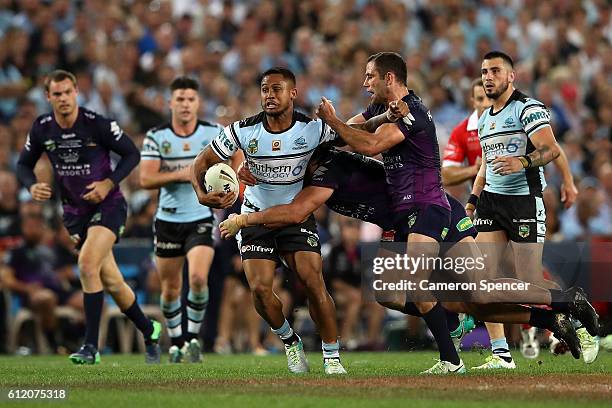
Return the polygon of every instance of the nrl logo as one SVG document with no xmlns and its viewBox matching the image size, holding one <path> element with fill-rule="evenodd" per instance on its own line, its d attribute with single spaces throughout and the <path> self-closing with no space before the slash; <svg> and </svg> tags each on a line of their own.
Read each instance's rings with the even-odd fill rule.
<svg viewBox="0 0 612 408">
<path fill-rule="evenodd" d="M 249 154 L 255 154 L 258 150 L 258 143 L 257 139 L 253 138 L 254 139 L 251 139 L 247 147 L 247 150 Z"/>
</svg>

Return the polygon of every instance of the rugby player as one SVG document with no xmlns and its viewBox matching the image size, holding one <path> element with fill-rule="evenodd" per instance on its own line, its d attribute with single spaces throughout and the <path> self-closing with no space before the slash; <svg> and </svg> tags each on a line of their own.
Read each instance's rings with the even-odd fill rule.
<svg viewBox="0 0 612 408">
<path fill-rule="evenodd" d="M 50 73 L 45 82 L 46 96 L 52 107 L 52 112 L 38 117 L 34 122 L 18 161 L 17 174 L 20 181 L 30 192 L 34 200 L 45 201 L 52 197 L 53 191 L 49 183 L 37 182 L 34 167 L 44 151 L 51 162 L 63 205 L 63 222 L 79 250 L 78 262 L 83 290 L 86 326 L 85 343 L 78 351 L 70 355 L 70 360 L 76 364 L 97 364 L 101 361 L 98 349 L 99 326 L 104 300 L 104 289 L 108 292 L 122 311 L 144 335 L 147 363 L 158 363 L 160 358 L 159 340 L 162 324 L 147 318 L 139 307 L 134 293 L 124 280 L 113 256 L 112 247 L 118 240 L 123 231 L 127 213 L 127 205 L 118 185 L 139 162 L 139 151 L 115 121 L 110 120 L 77 105 L 78 91 L 75 76 L 67 71 L 57 70 Z M 121 158 L 113 171 L 110 158 L 110 151 L 117 153 Z"/>
<path fill-rule="evenodd" d="M 294 110 L 293 102 L 297 95 L 295 75 L 286 68 L 272 68 L 262 74 L 260 85 L 262 112 L 257 115 L 228 125 L 197 157 L 193 165 L 192 184 L 201 203 L 208 206 L 226 208 L 233 202 L 233 195 L 220 193 L 206 193 L 203 187 L 206 170 L 214 164 L 227 159 L 240 148 L 244 151 L 249 169 L 259 184 L 245 188 L 241 213 L 247 213 L 263 210 L 274 205 L 290 203 L 301 189 L 308 161 L 317 146 L 336 137 L 335 133 L 321 120 L 314 120 Z M 310 315 L 317 326 L 322 340 L 324 370 L 328 374 L 346 374 L 340 360 L 335 306 L 331 297 L 327 291 L 323 280 L 319 238 L 314 217 L 310 217 L 296 225 L 274 230 L 259 226 L 245 228 L 237 238 L 245 271 L 257 311 L 284 343 L 290 371 L 296 373 L 308 372 L 308 365 L 301 340 L 290 326 L 282 312 L 282 304 L 272 289 L 275 268 L 281 256 L 304 284 L 308 299 Z"/>
<path fill-rule="evenodd" d="M 168 356 L 171 363 L 181 363 L 186 354 L 190 362 L 201 362 L 201 346 L 198 338 L 209 297 L 207 280 L 214 253 L 212 232 L 213 228 L 213 214 L 209 208 L 202 208 L 191 185 L 191 164 L 197 153 L 209 144 L 223 129 L 220 125 L 199 120 L 197 116 L 200 106 L 199 85 L 196 80 L 188 77 L 176 77 L 170 85 L 171 97 L 169 102 L 171 120 L 148 131 L 141 150 L 140 181 L 143 188 L 160 190 L 159 203 L 155 218 L 154 237 L 155 259 L 161 282 L 161 294 L 160 301 L 171 343 Z M 186 300 L 187 322 L 187 335 L 182 334 L 181 292 L 183 285 L 183 266 L 186 259 L 188 265 L 189 289 Z"/>
<path fill-rule="evenodd" d="M 486 96 L 493 100 L 493 105 L 483 113 L 478 122 L 478 134 L 484 158 L 470 196 L 466 209 L 470 216 L 478 208 L 475 224 L 478 230 L 477 243 L 503 244 L 492 247 L 487 262 L 487 269 L 494 271 L 498 269 L 503 251 L 509 242 L 513 252 L 515 266 L 520 259 L 521 268 L 515 268 L 519 280 L 540 283 L 543 279 L 532 271 L 541 271 L 542 246 L 545 235 L 545 211 L 542 192 L 546 185 L 544 177 L 543 166 L 559 157 L 561 152 L 551 128 L 549 112 L 542 103 L 526 96 L 512 86 L 515 76 L 512 59 L 502 52 L 494 51 L 484 56 L 481 72 Z M 551 289 L 551 305 L 557 310 L 569 313 L 585 326 L 578 330 L 583 350 L 583 357 L 586 362 L 593 362 L 598 353 L 597 335 L 597 315 L 588 302 L 583 291 L 577 287 L 567 291 Z M 491 330 L 492 346 L 495 351 L 480 368 L 515 368 L 503 331 L 503 326 Z M 571 185 L 568 181 L 569 166 L 561 166 L 565 182 L 562 194 L 571 201 L 574 189 L 570 172 Z"/>
</svg>

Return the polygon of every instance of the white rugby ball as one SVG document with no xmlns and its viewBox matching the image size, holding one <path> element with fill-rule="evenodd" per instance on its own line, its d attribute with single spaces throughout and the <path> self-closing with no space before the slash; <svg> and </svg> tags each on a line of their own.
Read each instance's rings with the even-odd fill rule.
<svg viewBox="0 0 612 408">
<path fill-rule="evenodd" d="M 224 163 L 219 163 L 210 167 L 205 174 L 205 180 L 207 193 L 210 192 L 223 192 L 227 193 L 234 192 L 238 192 L 239 188 L 239 183 L 235 172 L 230 166 Z"/>
</svg>

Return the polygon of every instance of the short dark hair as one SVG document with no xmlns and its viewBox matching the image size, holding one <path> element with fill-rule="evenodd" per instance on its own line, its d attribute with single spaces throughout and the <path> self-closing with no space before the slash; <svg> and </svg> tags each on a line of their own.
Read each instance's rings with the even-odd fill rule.
<svg viewBox="0 0 612 408">
<path fill-rule="evenodd" d="M 379 52 L 370 56 L 367 61 L 368 63 L 373 61 L 378 72 L 382 76 L 389 72 L 393 73 L 404 86 L 407 86 L 407 68 L 406 63 L 400 54 L 393 52 Z"/>
<path fill-rule="evenodd" d="M 292 82 L 295 87 L 296 83 L 296 78 L 294 73 L 290 69 L 283 67 L 274 67 L 265 71 L 260 75 L 259 80 L 259 86 L 262 83 L 264 78 L 270 75 L 276 74 L 281 75 L 285 79 Z"/>
<path fill-rule="evenodd" d="M 76 88 L 77 84 L 76 78 L 74 74 L 68 71 L 59 69 L 60 70 L 55 70 L 49 73 L 45 79 L 44 84 L 45 91 L 49 93 L 50 82 L 60 82 L 68 78 L 73 84 Z"/>
<path fill-rule="evenodd" d="M 514 68 L 514 64 L 512 58 L 507 54 L 503 52 L 499 51 L 489 51 L 483 58 L 483 60 L 488 60 L 496 58 L 500 58 L 510 65 L 511 68 Z"/>
<path fill-rule="evenodd" d="M 186 76 L 178 76 L 171 82 L 170 87 L 171 93 L 178 89 L 192 89 L 199 92 L 199 84 L 197 80 L 193 78 Z"/>
<path fill-rule="evenodd" d="M 477 78 L 473 80 L 471 84 L 471 91 L 472 97 L 474 94 L 474 88 L 476 87 L 480 87 L 482 88 L 484 86 L 481 78 Z"/>
</svg>

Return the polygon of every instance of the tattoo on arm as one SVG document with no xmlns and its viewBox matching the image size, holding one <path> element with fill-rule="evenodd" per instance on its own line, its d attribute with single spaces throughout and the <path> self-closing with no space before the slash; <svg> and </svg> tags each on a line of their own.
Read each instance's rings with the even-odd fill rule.
<svg viewBox="0 0 612 408">
<path fill-rule="evenodd" d="M 558 157 L 560 153 L 559 148 L 555 145 L 553 146 L 543 145 L 528 155 L 531 160 L 531 164 L 530 167 L 538 167 L 543 166 L 550 162 Z"/>
</svg>

